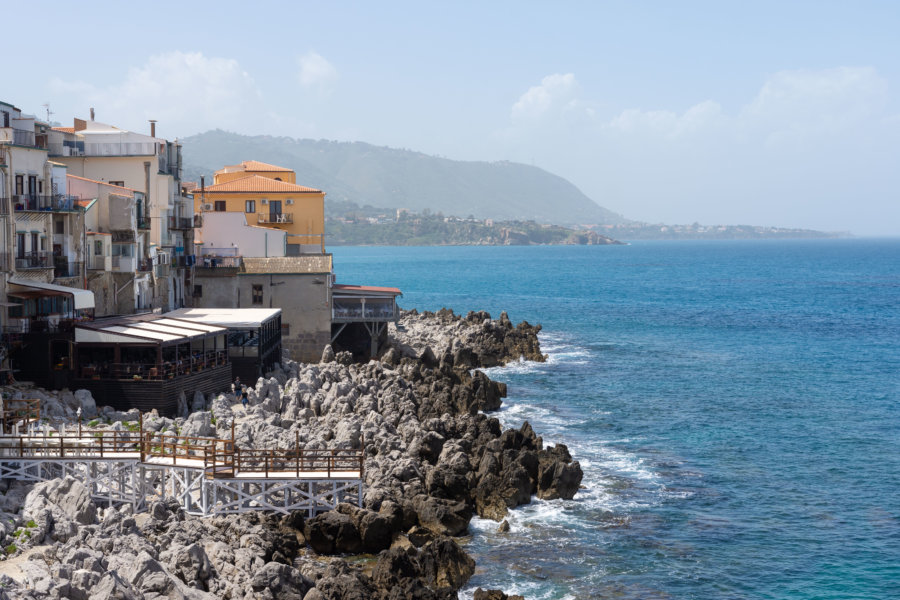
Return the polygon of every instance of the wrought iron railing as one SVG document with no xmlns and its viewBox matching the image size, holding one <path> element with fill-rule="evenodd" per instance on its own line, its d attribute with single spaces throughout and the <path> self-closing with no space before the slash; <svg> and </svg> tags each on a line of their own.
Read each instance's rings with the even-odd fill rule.
<svg viewBox="0 0 900 600">
<path fill-rule="evenodd" d="M 49 252 L 27 252 L 22 254 L 16 255 L 15 262 L 16 269 L 32 269 L 53 267 L 52 258 L 52 254 Z"/>
<path fill-rule="evenodd" d="M 17 211 L 70 211 L 77 210 L 76 197 L 68 195 L 45 195 L 26 194 L 22 195 L 13 195 L 12 200 L 13 207 Z"/>
<path fill-rule="evenodd" d="M 189 217 L 169 216 L 168 219 L 168 228 L 174 230 L 187 230 L 192 229 L 193 225 L 193 219 Z"/>
</svg>

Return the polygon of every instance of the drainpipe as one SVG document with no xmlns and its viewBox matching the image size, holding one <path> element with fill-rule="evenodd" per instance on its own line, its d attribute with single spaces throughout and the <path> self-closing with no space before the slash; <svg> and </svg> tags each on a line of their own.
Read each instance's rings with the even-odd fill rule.
<svg viewBox="0 0 900 600">
<path fill-rule="evenodd" d="M 128 285 L 133 285 L 135 278 L 133 277 L 119 288 L 116 288 L 115 285 L 113 286 L 114 292 L 114 296 L 115 310 L 118 314 L 118 294 L 125 289 Z"/>
</svg>

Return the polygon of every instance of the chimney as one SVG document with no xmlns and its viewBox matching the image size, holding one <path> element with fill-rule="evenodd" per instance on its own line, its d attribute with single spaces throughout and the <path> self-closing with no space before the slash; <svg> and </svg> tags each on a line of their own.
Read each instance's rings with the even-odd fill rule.
<svg viewBox="0 0 900 600">
<path fill-rule="evenodd" d="M 93 121 L 95 120 L 95 110 L 92 106 L 90 109 L 90 120 Z"/>
<path fill-rule="evenodd" d="M 150 127 L 150 133 L 151 137 L 156 137 L 155 133 L 156 131 L 156 125 L 157 121 L 152 119 L 150 121 L 149 119 Z"/>
<path fill-rule="evenodd" d="M 200 186 L 201 194 L 203 194 L 205 190 L 205 176 L 201 174 L 200 181 Z"/>
</svg>

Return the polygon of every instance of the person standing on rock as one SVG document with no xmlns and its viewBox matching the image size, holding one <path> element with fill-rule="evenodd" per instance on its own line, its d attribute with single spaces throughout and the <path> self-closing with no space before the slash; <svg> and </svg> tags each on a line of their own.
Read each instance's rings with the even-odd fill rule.
<svg viewBox="0 0 900 600">
<path fill-rule="evenodd" d="M 248 407 L 249 403 L 248 391 L 246 387 L 242 385 L 241 388 L 241 403 L 245 410 Z"/>
</svg>

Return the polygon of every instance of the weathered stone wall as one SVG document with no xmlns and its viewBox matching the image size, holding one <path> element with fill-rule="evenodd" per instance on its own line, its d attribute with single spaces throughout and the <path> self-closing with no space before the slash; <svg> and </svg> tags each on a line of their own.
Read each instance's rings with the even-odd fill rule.
<svg viewBox="0 0 900 600">
<path fill-rule="evenodd" d="M 193 299 L 195 307 L 218 308 L 251 308 L 258 307 L 281 308 L 283 329 L 282 345 L 292 359 L 302 362 L 318 362 L 324 348 L 330 341 L 331 317 L 330 291 L 323 275 L 313 274 L 286 273 L 269 275 L 263 274 L 237 274 L 220 269 L 195 269 L 194 284 L 202 286 L 202 296 Z M 254 303 L 254 286 L 260 286 L 262 292 L 261 303 Z"/>
</svg>

